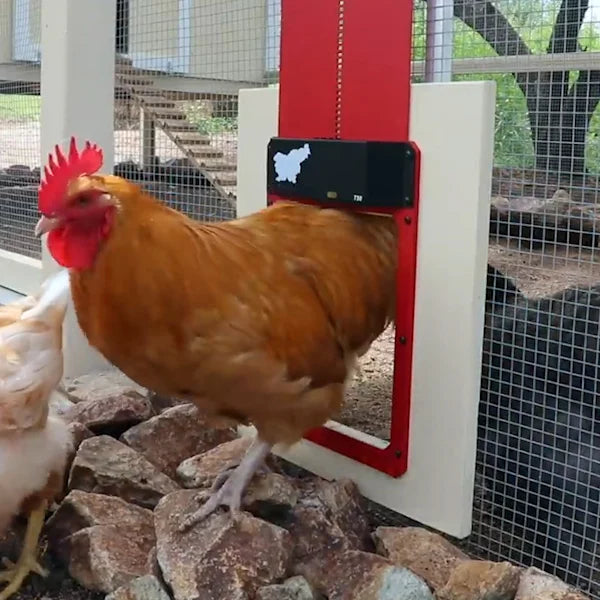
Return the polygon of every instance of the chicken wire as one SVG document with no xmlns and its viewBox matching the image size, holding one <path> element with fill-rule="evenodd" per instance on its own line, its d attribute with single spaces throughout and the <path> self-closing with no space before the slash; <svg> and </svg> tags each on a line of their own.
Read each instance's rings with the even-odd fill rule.
<svg viewBox="0 0 600 600">
<path fill-rule="evenodd" d="M 269 40 L 268 27 L 271 5 L 264 0 L 179 0 L 117 0 L 115 140 L 115 170 L 117 174 L 144 181 L 145 187 L 169 205 L 195 218 L 214 221 L 235 217 L 237 173 L 237 137 L 238 89 L 265 86 L 269 78 L 267 62 L 269 43 L 276 44 L 276 40 Z"/>
<path fill-rule="evenodd" d="M 596 560 L 599 526 L 600 429 L 596 426 L 598 410 L 600 271 L 597 262 L 595 223 L 600 168 L 597 105 L 600 98 L 600 71 L 589 69 L 600 62 L 600 2 L 584 0 L 432 0 L 415 3 L 414 81 L 493 79 L 497 85 L 495 145 L 490 222 L 490 242 L 473 531 L 464 547 L 480 557 L 537 566 L 589 591 L 593 597 L 600 598 L 600 574 Z"/>
<path fill-rule="evenodd" d="M 432 0 L 415 3 L 413 82 L 492 79 L 498 84 L 487 307 L 478 444 L 473 534 L 461 545 L 479 557 L 537 565 L 591 591 L 597 597 L 598 572 L 594 557 L 598 533 L 598 462 L 595 423 L 599 308 L 596 288 L 565 292 L 567 285 L 592 285 L 597 279 L 594 214 L 600 167 L 597 103 L 600 93 L 600 72 L 588 70 L 600 43 L 597 6 L 586 0 Z M 133 0 L 118 3 L 116 114 L 116 172 L 141 180 L 166 202 L 194 217 L 212 220 L 231 218 L 235 213 L 236 96 L 238 88 L 265 85 L 278 80 L 280 3 L 276 0 L 148 2 Z M 389 430 L 390 369 L 391 337 L 388 331 L 368 357 L 366 380 L 375 395 L 365 395 L 365 387 L 351 397 L 341 421 L 384 438 Z M 195 154 L 181 141 L 199 134 Z M 520 293 L 504 275 L 514 278 Z"/>
<path fill-rule="evenodd" d="M 563 577 L 600 599 L 600 575 L 595 557 L 599 529 L 597 399 L 600 307 L 600 272 L 596 258 L 596 208 L 600 159 L 598 103 L 600 96 L 600 71 L 593 70 L 600 44 L 600 0 L 432 0 L 415 2 L 413 82 L 494 78 L 497 84 L 496 132 L 490 227 L 490 246 L 473 532 L 462 546 L 481 557 L 538 566 Z M 237 142 L 237 93 L 240 88 L 265 86 L 278 80 L 280 3 L 275 0 L 117 0 L 115 100 L 115 172 L 140 181 L 166 203 L 198 219 L 217 220 L 235 217 Z M 0 0 L 0 141 L 0 248 L 39 258 L 40 244 L 31 234 L 36 215 L 35 195 L 39 163 L 39 3 L 32 0 Z M 353 397 L 342 420 L 367 432 L 386 438 L 391 372 L 382 366 L 391 356 L 389 332 L 368 357 L 367 378 L 378 396 L 378 411 L 363 390 Z M 375 386 L 369 374 L 380 373 Z M 392 519 L 376 512 L 382 522 Z"/>
<path fill-rule="evenodd" d="M 38 259 L 41 254 L 41 242 L 32 235 L 37 216 L 37 187 L 39 180 L 40 144 L 39 46 L 41 18 L 39 3 L 26 1 L 0 0 L 0 249 Z"/>
</svg>

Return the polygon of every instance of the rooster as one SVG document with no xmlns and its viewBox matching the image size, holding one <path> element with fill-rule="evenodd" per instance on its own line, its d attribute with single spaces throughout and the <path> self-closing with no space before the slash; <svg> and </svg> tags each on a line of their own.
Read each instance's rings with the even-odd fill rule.
<svg viewBox="0 0 600 600">
<path fill-rule="evenodd" d="M 241 462 L 216 478 L 205 503 L 182 522 L 181 531 L 191 527 L 222 505 L 237 513 L 245 488 L 275 444 L 290 445 L 300 440 L 307 431 L 322 425 L 339 411 L 355 361 L 394 319 L 397 252 L 397 227 L 390 217 L 354 213 L 282 201 L 249 216 L 221 223 L 200 223 L 162 204 L 135 184 L 114 175 L 98 174 L 103 162 L 101 149 L 87 142 L 80 152 L 72 138 L 67 157 L 56 146 L 56 157 L 50 156 L 39 191 L 40 219 L 36 226 L 36 235 L 47 233 L 48 250 L 58 263 L 69 269 L 72 295 L 78 322 L 90 344 L 134 381 L 158 393 L 193 402 L 210 417 L 255 425 L 258 434 Z"/>
<path fill-rule="evenodd" d="M 0 600 L 5 600 L 18 591 L 28 574 L 32 571 L 44 576 L 48 573 L 37 562 L 37 544 L 44 521 L 46 507 L 62 489 L 67 456 L 72 444 L 68 426 L 60 419 L 49 415 L 49 399 L 63 375 L 62 326 L 68 300 L 69 286 L 68 273 L 63 270 L 43 283 L 40 293 L 0 308 L 0 536 L 4 533 L 14 517 L 22 513 L 28 514 L 28 523 L 22 551 L 17 563 L 1 574 L 0 579 L 9 583 L 0 593 Z"/>
</svg>

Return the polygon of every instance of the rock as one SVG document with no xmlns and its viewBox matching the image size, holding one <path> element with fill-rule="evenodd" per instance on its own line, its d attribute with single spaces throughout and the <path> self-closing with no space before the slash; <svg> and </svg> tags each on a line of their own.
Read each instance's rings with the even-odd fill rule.
<svg viewBox="0 0 600 600">
<path fill-rule="evenodd" d="M 314 478 L 313 482 L 314 486 L 309 485 L 309 491 L 315 494 L 321 501 L 331 518 L 343 532 L 353 547 L 360 549 L 372 549 L 369 521 L 367 515 L 365 499 L 360 493 L 356 484 L 348 479 L 341 479 L 330 482 L 320 478 Z"/>
<path fill-rule="evenodd" d="M 54 553 L 62 563 L 66 565 L 71 576 L 85 588 L 108 593 L 138 577 L 151 572 L 149 557 L 155 545 L 155 539 L 152 512 L 111 496 L 83 492 L 75 490 L 70 493 L 47 523 L 47 536 Z"/>
<path fill-rule="evenodd" d="M 53 547 L 58 548 L 62 541 L 83 529 L 94 526 L 111 525 L 118 525 L 129 530 L 153 530 L 153 515 L 150 510 L 128 503 L 117 497 L 100 494 L 90 493 L 78 490 L 72 490 L 62 502 L 56 511 L 48 520 L 46 524 L 47 537 Z"/>
<path fill-rule="evenodd" d="M 521 570 L 508 562 L 494 562 L 474 560 L 468 560 L 460 563 L 451 574 L 446 585 L 437 592 L 437 600 L 513 600 L 519 583 Z"/>
<path fill-rule="evenodd" d="M 127 584 L 117 589 L 112 593 L 106 596 L 104 600 L 170 600 L 169 596 L 158 579 L 158 578 L 152 575 L 147 575 L 132 580 Z"/>
<path fill-rule="evenodd" d="M 158 414 L 171 407 L 183 404 L 187 404 L 186 400 L 181 400 L 177 398 L 169 397 L 160 395 L 155 392 L 148 390 L 147 396 L 153 407 L 154 412 Z"/>
<path fill-rule="evenodd" d="M 108 436 L 99 436 L 85 440 L 81 445 L 72 464 L 68 485 L 69 489 L 74 489 L 117 496 L 126 501 L 148 508 L 153 508 L 162 496 L 177 489 L 178 485 L 166 475 L 157 470 L 145 457 L 124 444 Z"/>
<path fill-rule="evenodd" d="M 16 164 L 8 167 L 5 170 L 6 174 L 15 175 L 21 176 L 26 175 L 31 175 L 31 170 L 29 166 L 20 164 Z"/>
<path fill-rule="evenodd" d="M 228 512 L 217 512 L 183 534 L 178 531 L 178 527 L 185 515 L 198 507 L 195 501 L 196 491 L 182 490 L 166 495 L 159 503 L 154 512 L 157 541 L 157 557 L 164 578 L 172 590 L 175 600 L 247 600 L 255 594 L 258 588 L 280 580 L 286 575 L 291 554 L 291 537 L 287 531 L 243 512 L 233 520 Z"/>
<path fill-rule="evenodd" d="M 94 436 L 93 432 L 89 430 L 86 426 L 76 421 L 75 421 L 68 424 L 68 429 L 72 437 L 73 443 L 73 448 L 75 453 L 78 449 L 83 441 L 90 438 Z"/>
<path fill-rule="evenodd" d="M 70 380 L 65 377 L 65 389 L 72 401 L 83 401 L 100 400 L 108 397 L 126 395 L 134 392 L 142 396 L 147 396 L 147 390 L 130 379 L 117 369 L 112 369 L 103 371 L 96 371 Z"/>
<path fill-rule="evenodd" d="M 375 554 L 354 550 L 344 550 L 326 553 L 296 569 L 317 590 L 331 600 L 433 600 L 433 596 L 426 583 L 416 575 L 407 569 L 393 565 L 386 559 Z"/>
<path fill-rule="evenodd" d="M 298 563 L 311 560 L 316 555 L 346 548 L 350 545 L 348 539 L 338 525 L 329 518 L 321 506 L 317 503 L 310 505 L 304 500 L 298 503 L 292 511 L 288 528 L 294 541 L 294 560 Z"/>
<path fill-rule="evenodd" d="M 67 457 L 67 460 L 65 472 L 68 473 L 70 469 L 79 447 L 84 440 L 88 439 L 94 435 L 89 429 L 80 423 L 76 422 L 71 422 L 67 427 L 72 437 L 73 445 Z M 67 485 L 67 478 L 65 475 L 64 486 L 64 491 L 66 491 Z"/>
<path fill-rule="evenodd" d="M 333 550 L 349 549 L 366 550 L 371 548 L 368 520 L 362 505 L 362 501 L 355 485 L 347 480 L 328 482 L 316 477 L 309 477 L 298 481 L 300 496 L 290 515 L 288 528 L 295 542 L 294 556 L 296 561 L 312 560 L 315 555 Z"/>
<path fill-rule="evenodd" d="M 296 505 L 298 498 L 298 491 L 291 481 L 286 476 L 276 473 L 259 473 L 253 477 L 243 497 L 242 506 L 255 516 L 268 520 L 279 519 L 288 512 Z"/>
<path fill-rule="evenodd" d="M 589 597 L 582 592 L 570 586 L 558 578 L 536 568 L 529 568 L 522 573 L 514 600 L 589 600 Z"/>
<path fill-rule="evenodd" d="M 445 585 L 456 566 L 469 557 L 440 535 L 417 527 L 406 527 L 402 528 L 390 527 L 378 527 L 373 534 L 377 552 L 391 561 L 395 565 L 407 568 L 425 580 L 434 592 Z"/>
<path fill-rule="evenodd" d="M 182 461 L 196 454 L 205 452 L 224 442 L 232 440 L 238 436 L 233 428 L 223 429 L 216 429 L 208 425 L 195 406 L 190 403 L 172 407 L 144 422 L 131 428 L 121 436 L 121 440 L 142 454 L 159 469 L 171 477 L 175 477 L 177 468 Z"/>
<path fill-rule="evenodd" d="M 95 433 L 104 434 L 119 435 L 130 427 L 148 419 L 152 416 L 153 412 L 152 406 L 149 400 L 134 390 L 123 394 L 107 396 L 79 402 L 68 412 L 68 418 L 72 421 L 76 421 L 84 425 Z"/>
<path fill-rule="evenodd" d="M 310 585 L 303 576 L 295 576 L 285 581 L 281 584 L 276 584 L 263 587 L 258 590 L 254 600 L 317 600 Z"/>
<path fill-rule="evenodd" d="M 228 442 L 223 443 L 208 451 L 191 457 L 183 461 L 176 470 L 177 478 L 185 488 L 199 488 L 209 486 L 218 474 L 229 464 L 238 461 L 243 457 L 251 443 L 252 439 L 248 437 L 241 437 Z"/>
<path fill-rule="evenodd" d="M 69 552 L 67 564 L 69 573 L 79 584 L 88 589 L 109 593 L 138 577 L 148 574 L 148 556 L 154 546 L 154 536 L 149 533 L 143 536 L 138 532 L 129 531 L 120 525 L 105 525 L 82 529 L 69 538 L 68 543 Z"/>
</svg>

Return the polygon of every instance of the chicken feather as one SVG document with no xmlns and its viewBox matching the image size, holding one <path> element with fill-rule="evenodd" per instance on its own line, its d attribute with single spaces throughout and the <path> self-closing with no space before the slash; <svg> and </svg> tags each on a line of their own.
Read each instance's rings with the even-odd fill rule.
<svg viewBox="0 0 600 600">
<path fill-rule="evenodd" d="M 390 217 L 353 213 L 282 201 L 253 215 L 221 223 L 199 223 L 161 204 L 133 183 L 111 175 L 86 175 L 75 179 L 51 218 L 42 216 L 37 232 L 52 229 L 48 242 L 50 251 L 70 269 L 71 288 L 78 321 L 90 344 L 132 379 L 149 389 L 196 403 L 207 415 L 255 424 L 260 442 L 246 460 L 244 472 L 225 482 L 219 493 L 235 509 L 250 472 L 256 468 L 268 448 L 277 443 L 292 444 L 337 413 L 342 405 L 344 389 L 356 360 L 394 319 L 396 296 L 397 227 Z M 89 267 L 80 268 L 88 257 Z"/>
<path fill-rule="evenodd" d="M 62 377 L 63 369 L 62 342 L 62 326 L 68 298 L 69 284 L 67 271 L 62 271 L 45 281 L 37 294 L 0 308 L 0 536 L 17 514 L 28 513 L 28 529 L 20 559 L 12 569 L 0 574 L 0 579 L 8 581 L 8 585 L 0 594 L 0 600 L 4 600 L 16 592 L 29 572 L 45 573 L 35 559 L 36 547 L 47 503 L 61 490 L 67 455 L 72 445 L 71 436 L 66 424 L 61 419 L 49 415 L 49 398 Z"/>
</svg>

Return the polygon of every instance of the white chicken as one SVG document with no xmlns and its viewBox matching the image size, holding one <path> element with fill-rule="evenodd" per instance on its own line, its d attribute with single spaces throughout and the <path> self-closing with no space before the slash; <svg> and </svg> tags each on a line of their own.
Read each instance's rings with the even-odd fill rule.
<svg viewBox="0 0 600 600">
<path fill-rule="evenodd" d="M 20 557 L 15 565 L 3 560 L 8 569 L 0 573 L 0 580 L 9 583 L 0 593 L 0 600 L 5 600 L 17 592 L 30 571 L 44 576 L 48 573 L 37 562 L 37 547 L 48 505 L 62 489 L 68 453 L 72 447 L 72 439 L 66 422 L 49 414 L 49 399 L 63 376 L 62 328 L 69 295 L 68 271 L 61 271 L 44 281 L 38 294 L 5 306 L 0 306 L 0 536 L 4 533 L 14 517 L 20 514 L 28 514 L 28 523 Z"/>
</svg>

